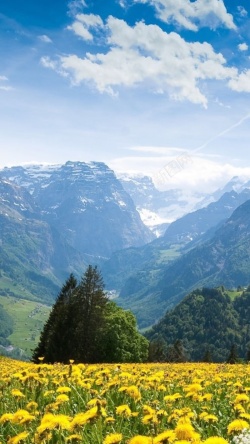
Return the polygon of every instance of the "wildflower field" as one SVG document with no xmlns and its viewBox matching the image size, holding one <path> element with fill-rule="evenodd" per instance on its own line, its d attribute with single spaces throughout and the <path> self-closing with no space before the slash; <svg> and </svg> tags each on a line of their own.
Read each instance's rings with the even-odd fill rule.
<svg viewBox="0 0 250 444">
<path fill-rule="evenodd" d="M 0 357 L 0 443 L 16 444 L 21 443 L 56 443 L 117 444 L 158 444 L 162 443 L 187 444 L 193 443 L 218 444 L 232 443 L 237 444 L 250 444 L 250 365 L 187 364 L 151 364 L 89 365 L 83 364 L 55 365 L 24 363 Z"/>
</svg>

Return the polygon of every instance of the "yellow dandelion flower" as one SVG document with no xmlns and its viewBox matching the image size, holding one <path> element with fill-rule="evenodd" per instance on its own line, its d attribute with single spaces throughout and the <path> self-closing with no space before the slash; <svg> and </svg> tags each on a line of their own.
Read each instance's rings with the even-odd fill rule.
<svg viewBox="0 0 250 444">
<path fill-rule="evenodd" d="M 150 406 L 146 404 L 144 405 L 143 406 L 143 413 L 146 414 L 153 414 L 155 413 L 155 409 L 154 409 Z"/>
<path fill-rule="evenodd" d="M 216 436 L 212 436 L 205 440 L 203 444 L 228 444 L 228 441 L 221 437 Z"/>
<path fill-rule="evenodd" d="M 120 433 L 115 433 L 107 435 L 103 442 L 103 444 L 116 444 L 120 443 L 123 437 L 124 436 Z"/>
<path fill-rule="evenodd" d="M 56 402 L 61 403 L 63 403 L 69 401 L 69 397 L 65 394 L 61 394 L 56 397 Z"/>
<path fill-rule="evenodd" d="M 250 427 L 248 422 L 244 420 L 240 419 L 235 419 L 237 420 L 232 421 L 228 426 L 227 430 L 229 434 L 234 433 L 236 433 L 241 431 L 244 429 L 249 429 L 249 427 Z"/>
<path fill-rule="evenodd" d="M 149 437 L 141 435 L 136 435 L 138 436 L 135 436 L 129 440 L 128 444 L 153 444 L 153 439 Z"/>
<path fill-rule="evenodd" d="M 18 444 L 26 439 L 29 435 L 29 433 L 27 432 L 22 432 L 17 435 L 11 438 L 7 441 L 7 444 Z"/>
<path fill-rule="evenodd" d="M 66 438 L 66 442 L 73 442 L 82 441 L 82 436 L 78 434 L 73 434 L 71 435 Z"/>
<path fill-rule="evenodd" d="M 244 393 L 240 394 L 238 394 L 235 399 L 234 402 L 236 404 L 244 402 L 248 402 L 249 400 L 249 396 Z"/>
<path fill-rule="evenodd" d="M 207 413 L 208 412 L 204 412 L 202 413 L 198 416 L 206 422 L 216 422 L 218 421 L 218 417 L 216 415 Z"/>
<path fill-rule="evenodd" d="M 105 420 L 106 423 L 111 423 L 115 422 L 115 418 L 109 416 L 109 418 L 108 416 Z"/>
<path fill-rule="evenodd" d="M 170 444 L 173 440 L 174 441 L 176 435 L 175 435 L 174 431 L 170 430 L 166 430 L 168 431 L 163 432 L 156 436 L 153 440 L 153 444 L 158 444 L 167 443 L 169 442 Z"/>
<path fill-rule="evenodd" d="M 240 413 L 239 417 L 240 415 L 240 419 L 241 418 L 245 419 L 249 421 L 250 421 L 250 414 L 248 413 L 247 413 L 243 412 L 245 413 Z"/>
<path fill-rule="evenodd" d="M 76 415 L 73 419 L 71 423 L 71 428 L 72 430 L 76 427 L 84 425 L 92 419 L 98 416 L 98 407 L 93 407 L 93 408 L 85 412 L 81 412 Z"/>
<path fill-rule="evenodd" d="M 56 392 L 62 394 L 62 393 L 66 393 L 71 392 L 71 388 L 67 386 L 61 386 L 57 388 Z M 52 392 L 53 394 L 53 391 Z"/>
<path fill-rule="evenodd" d="M 195 384 L 191 384 L 184 388 L 184 392 L 185 391 L 189 393 L 195 393 L 202 390 L 202 388 L 201 384 L 197 383 L 193 383 Z"/>
<path fill-rule="evenodd" d="M 207 393 L 203 395 L 202 398 L 203 401 L 208 401 L 212 400 L 213 396 L 213 394 L 209 393 Z"/>
<path fill-rule="evenodd" d="M 52 390 L 48 390 L 44 392 L 43 395 L 45 397 L 47 397 L 54 393 L 54 391 Z"/>
<path fill-rule="evenodd" d="M 174 441 L 174 444 L 190 444 L 190 441 L 186 440 L 178 440 Z M 194 441 L 193 443 L 192 441 L 192 444 L 196 444 L 197 442 L 198 441 Z"/>
<path fill-rule="evenodd" d="M 31 415 L 28 411 L 21 409 L 17 411 L 13 414 L 12 422 L 14 423 L 21 424 L 25 424 L 35 419 L 36 419 L 34 415 Z"/>
<path fill-rule="evenodd" d="M 238 403 L 240 404 L 235 404 L 234 407 L 234 409 L 236 412 L 243 413 L 245 412 L 245 410 L 242 404 Z"/>
<path fill-rule="evenodd" d="M 36 410 L 38 406 L 38 403 L 34 401 L 32 401 L 28 403 L 26 407 L 28 410 Z"/>
<path fill-rule="evenodd" d="M 128 405 L 124 404 L 126 405 L 121 405 L 117 407 L 116 408 L 116 413 L 119 415 L 123 415 L 127 417 L 130 417 L 132 413 L 131 410 Z"/>
<path fill-rule="evenodd" d="M 59 428 L 65 430 L 70 430 L 71 425 L 70 421 L 70 417 L 62 414 L 54 415 L 51 413 L 46 413 L 42 419 L 40 426 L 37 427 L 37 432 L 40 434 L 47 430 L 52 430 L 56 428 Z"/>
<path fill-rule="evenodd" d="M 3 423 L 12 421 L 13 417 L 13 413 L 4 413 L 1 417 L 0 419 L 0 423 Z"/>
<path fill-rule="evenodd" d="M 26 396 L 20 391 L 21 390 L 16 389 L 12 389 L 11 392 L 12 396 L 17 397 L 21 397 L 19 398 L 24 397 Z"/>
<path fill-rule="evenodd" d="M 126 387 L 122 387 L 118 390 L 121 392 L 125 391 L 129 396 L 136 400 L 140 400 L 141 399 L 141 395 L 139 390 L 137 386 L 133 385 Z"/>
<path fill-rule="evenodd" d="M 172 395 L 168 395 L 164 397 L 164 401 L 167 402 L 172 402 L 182 398 L 182 395 L 179 393 L 175 393 Z"/>
<path fill-rule="evenodd" d="M 195 440 L 199 439 L 200 435 L 195 431 L 191 423 L 187 422 L 178 422 L 178 423 L 174 431 L 178 440 Z"/>
<path fill-rule="evenodd" d="M 159 422 L 158 419 L 157 415 L 155 414 L 148 414 L 143 417 L 142 422 L 143 424 L 147 424 L 151 423 L 156 424 Z"/>
</svg>

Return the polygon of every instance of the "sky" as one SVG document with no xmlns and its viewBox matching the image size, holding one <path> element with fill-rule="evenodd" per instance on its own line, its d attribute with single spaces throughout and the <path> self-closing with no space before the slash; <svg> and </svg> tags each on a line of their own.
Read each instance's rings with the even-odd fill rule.
<svg viewBox="0 0 250 444">
<path fill-rule="evenodd" d="M 94 161 L 104 162 L 117 172 L 150 174 L 160 187 L 212 190 L 236 175 L 250 176 L 250 0 L 42 0 L 38 2 L 33 0 L 0 0 L 0 167 L 32 163 L 59 164 L 68 160 L 85 162 Z"/>
</svg>

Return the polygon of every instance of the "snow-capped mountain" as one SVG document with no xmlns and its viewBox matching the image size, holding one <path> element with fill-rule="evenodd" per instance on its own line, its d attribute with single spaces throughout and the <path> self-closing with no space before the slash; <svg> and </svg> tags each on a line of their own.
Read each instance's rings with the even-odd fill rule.
<svg viewBox="0 0 250 444">
<path fill-rule="evenodd" d="M 73 247 L 79 251 L 94 256 L 102 256 L 107 257 L 114 251 L 128 247 L 142 245 L 152 240 L 154 236 L 142 222 L 131 197 L 124 189 L 112 170 L 105 163 L 93 162 L 88 163 L 80 162 L 68 162 L 63 165 L 41 166 L 37 165 L 6 168 L 0 171 L 1 176 L 26 189 L 32 196 L 36 205 L 40 209 L 42 218 L 57 230 L 67 241 Z"/>
<path fill-rule="evenodd" d="M 118 176 L 124 188 L 130 195 L 135 203 L 137 210 L 140 214 L 141 218 L 146 225 L 154 232 L 157 237 L 163 235 L 170 223 L 195 209 L 205 198 L 204 194 L 192 193 L 179 189 L 173 189 L 166 191 L 162 191 L 156 188 L 151 177 L 147 176 L 133 176 L 123 173 L 125 174 L 119 174 Z"/>
</svg>

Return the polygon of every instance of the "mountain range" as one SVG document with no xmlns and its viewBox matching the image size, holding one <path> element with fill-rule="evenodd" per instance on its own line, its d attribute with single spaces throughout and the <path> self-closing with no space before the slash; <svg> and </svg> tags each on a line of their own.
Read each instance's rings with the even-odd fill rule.
<svg viewBox="0 0 250 444">
<path fill-rule="evenodd" d="M 117 177 L 107 165 L 97 162 L 68 162 L 63 165 L 43 166 L 18 166 L 0 170 L 0 293 L 51 304 L 64 280 L 72 272 L 79 278 L 88 264 L 96 264 L 100 267 L 107 289 L 120 305 L 133 311 L 136 315 L 140 328 L 147 328 L 157 322 L 167 310 L 172 309 L 189 292 L 199 287 L 224 285 L 230 288 L 250 284 L 250 217 L 250 182 L 234 178 L 223 188 L 208 196 L 196 195 L 190 205 L 193 211 L 184 214 L 187 202 L 179 190 L 160 191 L 156 189 L 151 179 L 146 177 L 129 177 L 125 175 Z M 173 213 L 173 207 L 177 205 L 182 216 L 170 223 Z M 152 217 L 151 222 L 147 218 L 147 226 L 142 220 L 148 210 Z M 155 220 L 160 221 L 160 226 L 154 225 Z M 159 217 L 163 214 L 165 219 Z"/>
<path fill-rule="evenodd" d="M 79 162 L 68 162 L 64 165 L 44 167 L 38 166 L 5 168 L 0 171 L 0 289 L 9 289 L 12 279 L 19 288 L 10 290 L 18 295 L 22 288 L 27 298 L 51 302 L 55 297 L 64 279 L 73 271 L 79 277 L 88 263 L 95 263 L 102 257 L 109 257 L 114 251 L 134 245 L 139 246 L 151 241 L 154 237 L 151 231 L 143 224 L 132 200 L 112 171 L 105 164 L 92 162 L 88 164 Z"/>
</svg>

